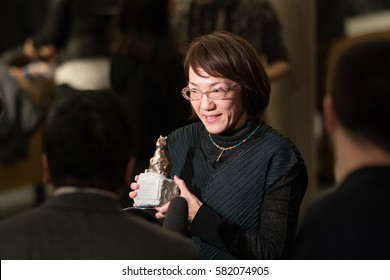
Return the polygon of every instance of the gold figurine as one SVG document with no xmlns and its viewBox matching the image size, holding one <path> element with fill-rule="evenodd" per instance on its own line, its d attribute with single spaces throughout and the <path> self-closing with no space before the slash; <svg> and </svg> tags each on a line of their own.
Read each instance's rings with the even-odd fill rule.
<svg viewBox="0 0 390 280">
<path fill-rule="evenodd" d="M 167 147 L 167 137 L 160 136 L 156 143 L 156 149 L 153 156 L 149 162 L 149 168 L 145 170 L 145 172 L 140 174 L 138 182 L 139 186 L 138 193 L 134 200 L 138 208 L 151 208 L 157 206 L 161 206 L 165 204 L 175 197 L 180 195 L 179 189 L 172 179 L 167 178 L 170 172 L 171 167 Z"/>
<path fill-rule="evenodd" d="M 149 169 L 145 170 L 145 172 L 155 172 L 164 175 L 164 177 L 167 177 L 169 173 L 171 168 L 168 156 L 167 145 L 167 137 L 160 136 L 157 141 L 156 144 L 156 149 L 154 155 L 150 160 L 150 162 Z"/>
</svg>

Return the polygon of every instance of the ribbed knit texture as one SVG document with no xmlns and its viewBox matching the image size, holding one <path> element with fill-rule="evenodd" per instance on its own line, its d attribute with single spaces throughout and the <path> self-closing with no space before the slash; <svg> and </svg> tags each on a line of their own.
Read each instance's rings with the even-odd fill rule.
<svg viewBox="0 0 390 280">
<path fill-rule="evenodd" d="M 195 123 L 178 130 L 168 136 L 168 149 L 172 164 L 171 176 L 177 175 L 185 181 L 190 191 L 226 220 L 246 230 L 257 231 L 261 225 L 260 213 L 265 191 L 288 173 L 297 162 L 302 160 L 294 145 L 267 125 L 263 124 L 257 132 L 245 143 L 236 148 L 226 152 L 221 159 L 221 164 L 215 164 L 215 161 L 221 151 L 213 145 L 208 138 L 208 133 L 201 123 Z M 198 237 L 193 237 L 195 243 L 200 250 L 202 258 L 211 259 L 231 259 L 233 256 L 213 246 L 201 241 Z M 224 140 L 224 135 L 213 135 L 215 141 L 222 146 L 233 145 L 243 139 L 254 130 L 259 122 L 249 122 L 246 126 L 229 136 L 236 143 L 229 143 L 229 140 Z"/>
</svg>

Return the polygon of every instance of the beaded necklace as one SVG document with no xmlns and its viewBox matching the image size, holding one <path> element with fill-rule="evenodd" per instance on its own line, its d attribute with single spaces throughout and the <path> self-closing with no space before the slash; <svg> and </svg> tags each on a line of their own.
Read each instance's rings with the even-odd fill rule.
<svg viewBox="0 0 390 280">
<path fill-rule="evenodd" d="M 259 124 L 252 133 L 240 142 L 238 144 L 225 148 L 222 147 L 215 143 L 211 136 L 210 132 L 209 134 L 209 138 L 213 145 L 219 149 L 221 150 L 221 152 L 218 157 L 216 161 L 217 162 L 219 161 L 221 157 L 224 152 L 235 148 L 246 142 L 259 128 L 260 126 Z"/>
</svg>

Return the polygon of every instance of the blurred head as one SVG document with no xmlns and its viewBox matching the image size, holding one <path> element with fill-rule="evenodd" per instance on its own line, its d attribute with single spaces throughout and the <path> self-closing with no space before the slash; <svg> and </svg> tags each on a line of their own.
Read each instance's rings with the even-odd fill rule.
<svg viewBox="0 0 390 280">
<path fill-rule="evenodd" d="M 269 103 L 270 89 L 270 82 L 267 73 L 257 52 L 245 39 L 231 33 L 225 32 L 215 32 L 208 35 L 204 35 L 197 38 L 188 46 L 184 60 L 184 69 L 187 76 L 188 84 L 188 90 L 192 92 L 206 92 L 206 94 L 202 94 L 200 99 L 196 100 L 190 100 L 193 110 L 205 125 L 207 130 L 211 133 L 219 133 L 238 128 L 244 124 L 248 119 L 259 118 Z M 225 91 L 223 98 L 212 98 L 209 92 L 218 90 Z"/>
<path fill-rule="evenodd" d="M 333 62 L 330 73 L 328 88 L 329 95 L 327 98 L 331 101 L 334 113 L 343 129 L 347 131 L 350 136 L 366 140 L 380 147 L 390 153 L 390 131 L 389 127 L 390 117 L 390 112 L 389 108 L 390 102 L 390 37 L 384 38 L 377 38 L 369 38 L 353 41 L 342 48 L 333 60 Z"/>
<path fill-rule="evenodd" d="M 82 187 L 96 187 L 116 192 L 124 184 L 127 175 L 132 149 L 132 132 L 128 110 L 124 102 L 112 93 L 104 91 L 84 92 L 76 93 L 60 99 L 52 105 L 46 121 L 43 138 L 43 150 L 49 172 L 46 176 L 47 181 L 53 183 L 56 187 L 67 185 Z"/>
<path fill-rule="evenodd" d="M 113 49 L 114 53 L 120 53 L 124 54 L 129 53 L 142 53 L 140 54 L 150 53 L 155 46 L 161 44 L 169 44 L 172 40 L 170 28 L 170 19 L 172 0 L 120 0 L 119 3 L 118 12 L 114 20 L 114 25 L 113 32 L 114 38 Z"/>
</svg>

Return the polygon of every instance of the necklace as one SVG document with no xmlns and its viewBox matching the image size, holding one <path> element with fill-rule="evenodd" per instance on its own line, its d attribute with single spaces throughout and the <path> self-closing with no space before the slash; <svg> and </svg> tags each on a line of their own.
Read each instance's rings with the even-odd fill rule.
<svg viewBox="0 0 390 280">
<path fill-rule="evenodd" d="M 225 148 L 222 147 L 215 143 L 211 136 L 210 132 L 209 134 L 209 138 L 213 145 L 219 149 L 221 150 L 221 152 L 218 157 L 216 161 L 217 162 L 219 161 L 221 157 L 224 152 L 235 148 L 246 142 L 259 128 L 260 126 L 259 124 L 252 133 L 240 142 L 238 144 Z"/>
</svg>

